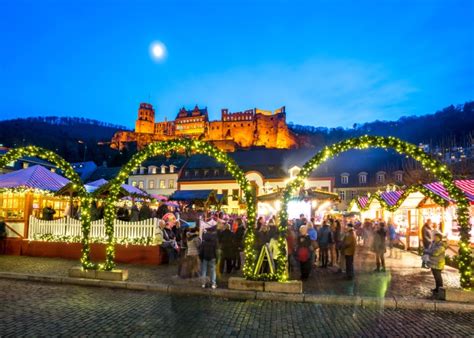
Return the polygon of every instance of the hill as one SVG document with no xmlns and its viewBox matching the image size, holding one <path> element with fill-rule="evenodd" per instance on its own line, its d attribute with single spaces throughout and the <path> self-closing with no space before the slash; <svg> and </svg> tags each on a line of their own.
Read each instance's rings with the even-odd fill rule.
<svg viewBox="0 0 474 338">
<path fill-rule="evenodd" d="M 99 165 L 105 160 L 111 164 L 120 164 L 127 155 L 110 149 L 109 142 L 116 131 L 126 129 L 125 127 L 111 124 L 89 119 L 73 117 L 58 117 L 50 116 L 48 117 L 36 117 L 21 119 L 16 119 L 0 121 L 0 143 L 8 147 L 16 147 L 30 145 L 35 145 L 53 150 L 61 156 L 71 162 L 87 160 L 93 160 Z"/>
<path fill-rule="evenodd" d="M 439 146 L 443 148 L 457 146 L 471 146 L 474 142 L 474 100 L 461 105 L 455 106 L 451 105 L 433 114 L 418 116 L 403 117 L 395 121 L 377 121 L 361 124 L 354 125 L 353 128 L 331 128 L 306 126 L 290 123 L 289 124 L 290 129 L 300 137 L 305 145 L 317 147 L 334 143 L 342 140 L 346 138 L 355 137 L 363 135 L 395 136 L 412 143 L 420 143 L 429 144 L 433 146 Z"/>
</svg>

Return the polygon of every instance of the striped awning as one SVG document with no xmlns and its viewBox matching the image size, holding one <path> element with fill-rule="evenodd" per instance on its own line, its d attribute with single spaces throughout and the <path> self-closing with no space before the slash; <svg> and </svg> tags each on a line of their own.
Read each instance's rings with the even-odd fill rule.
<svg viewBox="0 0 474 338">
<path fill-rule="evenodd" d="M 369 201 L 369 197 L 367 196 L 361 196 L 360 198 L 359 196 L 357 201 L 360 207 L 362 208 L 366 208 Z"/>
<path fill-rule="evenodd" d="M 392 207 L 393 206 L 397 203 L 402 195 L 403 195 L 404 191 L 387 191 L 380 193 L 380 197 L 390 206 Z"/>
<path fill-rule="evenodd" d="M 0 188 L 15 188 L 24 187 L 34 189 L 38 189 L 56 192 L 70 182 L 69 180 L 55 173 L 54 173 L 40 165 L 35 165 L 30 167 L 5 174 L 0 176 Z"/>
<path fill-rule="evenodd" d="M 456 180 L 455 183 L 458 188 L 462 190 L 470 202 L 470 203 L 474 203 L 474 180 Z M 451 202 L 453 202 L 443 184 L 439 182 L 432 182 L 434 183 L 425 184 L 424 187 L 436 194 L 445 200 Z"/>
</svg>

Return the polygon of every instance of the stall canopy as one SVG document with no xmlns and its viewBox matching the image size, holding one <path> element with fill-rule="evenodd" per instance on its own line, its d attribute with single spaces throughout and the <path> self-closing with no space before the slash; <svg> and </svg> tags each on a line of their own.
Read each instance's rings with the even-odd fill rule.
<svg viewBox="0 0 474 338">
<path fill-rule="evenodd" d="M 103 179 L 98 179 L 98 180 L 85 184 L 84 186 L 87 192 L 96 194 L 97 195 L 106 195 L 110 186 L 110 184 L 107 180 Z M 126 184 L 121 184 L 120 195 L 122 197 L 129 196 L 147 198 L 150 196 L 147 193 L 136 187 Z M 72 183 L 68 183 L 57 192 L 57 194 L 61 194 L 68 195 L 76 193 L 76 189 Z"/>
<path fill-rule="evenodd" d="M 337 200 L 338 196 L 337 194 L 321 190 L 315 189 L 306 189 L 295 195 L 294 199 L 322 200 Z M 257 201 L 270 201 L 279 200 L 283 198 L 283 191 L 275 192 L 263 195 L 257 196 Z"/>
<path fill-rule="evenodd" d="M 180 190 L 175 192 L 170 196 L 169 200 L 182 201 L 191 202 L 198 201 L 219 203 L 223 202 L 224 198 L 224 194 L 216 194 L 215 190 Z"/>
<path fill-rule="evenodd" d="M 474 203 L 474 180 L 456 180 L 455 183 L 458 188 L 462 190 L 472 205 Z M 441 197 L 445 200 L 449 202 L 453 202 L 448 193 L 444 187 L 440 182 L 432 182 L 434 183 L 425 184 L 424 186 L 431 191 Z"/>
<path fill-rule="evenodd" d="M 67 179 L 55 173 L 54 173 L 40 165 L 35 165 L 30 167 L 5 174 L 0 176 L 0 188 L 17 188 L 21 187 L 44 190 L 56 192 L 71 182 Z"/>
</svg>

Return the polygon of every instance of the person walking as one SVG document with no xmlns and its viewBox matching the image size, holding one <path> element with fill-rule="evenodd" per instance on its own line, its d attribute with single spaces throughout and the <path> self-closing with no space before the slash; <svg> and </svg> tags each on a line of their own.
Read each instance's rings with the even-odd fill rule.
<svg viewBox="0 0 474 338">
<path fill-rule="evenodd" d="M 318 235 L 318 243 L 320 251 L 321 263 L 321 267 L 323 268 L 327 268 L 328 264 L 329 247 L 332 242 L 331 229 L 330 231 L 329 225 L 327 221 L 325 221 L 323 225 L 319 230 Z"/>
<path fill-rule="evenodd" d="M 347 225 L 347 230 L 344 236 L 343 243 L 343 250 L 345 258 L 346 272 L 347 279 L 354 279 L 354 258 L 356 246 L 356 238 L 353 227 L 352 223 L 347 224 Z"/>
<path fill-rule="evenodd" d="M 434 240 L 430 246 L 426 251 L 429 256 L 429 264 L 431 268 L 432 273 L 435 280 L 435 288 L 431 290 L 434 296 L 438 295 L 440 288 L 443 287 L 442 271 L 445 265 L 445 253 L 447 245 L 443 240 L 443 236 L 441 232 L 436 232 L 434 236 Z"/>
<path fill-rule="evenodd" d="M 373 272 L 386 272 L 385 265 L 385 261 L 384 256 L 386 249 L 386 244 L 385 244 L 387 232 L 386 231 L 384 222 L 379 222 L 378 227 L 374 234 L 373 249 L 375 253 L 376 257 L 376 268 Z"/>
<path fill-rule="evenodd" d="M 426 251 L 430 246 L 433 240 L 432 230 L 431 223 L 431 219 L 427 219 L 422 228 L 422 237 L 423 249 L 423 253 L 426 254 Z M 429 268 L 425 261 L 422 261 L 422 268 Z"/>
<path fill-rule="evenodd" d="M 217 248 L 217 239 L 216 228 L 217 227 L 213 226 L 208 228 L 206 232 L 203 235 L 199 256 L 201 260 L 201 277 L 205 280 L 207 277 L 208 270 L 210 275 L 211 288 L 213 289 L 217 288 L 216 277 L 216 270 Z M 201 288 L 206 288 L 208 284 L 204 281 Z"/>
</svg>

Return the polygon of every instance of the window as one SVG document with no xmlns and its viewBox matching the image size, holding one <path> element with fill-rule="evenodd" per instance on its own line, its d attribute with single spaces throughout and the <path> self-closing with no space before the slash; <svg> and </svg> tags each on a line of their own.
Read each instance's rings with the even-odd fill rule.
<svg viewBox="0 0 474 338">
<path fill-rule="evenodd" d="M 198 176 L 199 174 L 199 170 L 195 169 L 197 170 L 194 170 L 194 176 Z"/>
<path fill-rule="evenodd" d="M 132 181 L 132 186 L 136 187 L 137 185 L 137 181 Z"/>
<path fill-rule="evenodd" d="M 402 182 L 403 180 L 403 173 L 401 172 L 396 172 L 395 174 L 395 178 L 396 182 Z"/>
<path fill-rule="evenodd" d="M 208 176 L 209 172 L 208 168 L 207 170 L 206 168 L 204 171 L 204 176 Z"/>
<path fill-rule="evenodd" d="M 161 174 L 165 174 L 166 172 L 166 166 L 161 166 Z"/>
<path fill-rule="evenodd" d="M 378 172 L 377 175 L 377 183 L 383 184 L 385 181 L 385 172 Z"/>
<path fill-rule="evenodd" d="M 324 191 L 328 192 L 329 191 L 329 187 L 328 186 L 325 186 L 321 187 L 322 188 L 319 190 Z"/>
<path fill-rule="evenodd" d="M 174 183 L 174 179 L 170 179 L 168 182 L 168 188 L 170 189 L 174 189 L 175 187 Z"/>
<path fill-rule="evenodd" d="M 174 173 L 175 169 L 175 166 L 174 165 L 170 165 L 170 173 Z"/>
<path fill-rule="evenodd" d="M 166 189 L 166 181 L 164 180 L 160 180 L 160 183 L 159 188 L 162 189 Z"/>
<path fill-rule="evenodd" d="M 50 170 L 51 172 L 56 173 L 56 168 L 51 168 Z"/>
<path fill-rule="evenodd" d="M 345 201 L 346 199 L 346 195 L 344 190 L 340 190 L 342 191 L 339 191 L 339 198 L 342 200 L 340 201 Z"/>
<path fill-rule="evenodd" d="M 184 174 L 185 174 L 185 177 L 188 177 L 190 175 L 190 171 L 188 170 L 186 170 Z"/>
<path fill-rule="evenodd" d="M 359 173 L 359 184 L 366 184 L 367 182 L 367 173 Z"/>
<path fill-rule="evenodd" d="M 148 188 L 150 189 L 154 189 L 155 187 L 155 181 L 153 180 L 149 180 L 148 184 Z"/>
<path fill-rule="evenodd" d="M 214 169 L 214 176 L 218 176 L 219 174 L 219 170 L 218 169 Z"/>
<path fill-rule="evenodd" d="M 144 174 L 145 172 L 145 168 L 144 167 L 140 167 L 140 174 Z"/>
<path fill-rule="evenodd" d="M 228 189 L 224 189 L 223 188 L 222 193 L 224 196 L 228 196 Z"/>
<path fill-rule="evenodd" d="M 341 184 L 348 184 L 349 175 L 347 174 L 341 174 Z"/>
<path fill-rule="evenodd" d="M 239 196 L 239 189 L 233 189 L 232 192 L 232 199 L 234 200 L 238 200 Z"/>
<path fill-rule="evenodd" d="M 22 168 L 25 169 L 29 167 L 29 163 L 25 162 L 22 163 Z"/>
<path fill-rule="evenodd" d="M 138 184 L 138 188 L 140 189 L 144 189 L 144 181 L 139 181 Z"/>
</svg>

